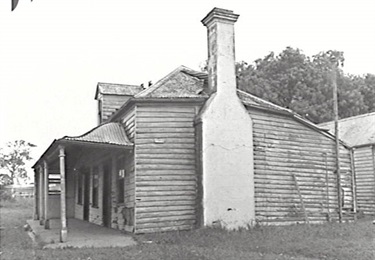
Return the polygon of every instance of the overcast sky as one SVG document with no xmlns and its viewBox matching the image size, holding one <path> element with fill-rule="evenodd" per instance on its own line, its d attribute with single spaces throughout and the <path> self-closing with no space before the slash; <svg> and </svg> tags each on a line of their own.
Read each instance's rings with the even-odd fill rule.
<svg viewBox="0 0 375 260">
<path fill-rule="evenodd" d="M 214 6 L 233 10 L 241 16 L 236 24 L 236 60 L 251 62 L 266 55 L 271 51 L 278 53 L 288 46 L 301 49 L 307 56 L 332 49 L 344 51 L 346 72 L 354 74 L 375 73 L 375 0 L 344 1 L 340 0 L 275 0 L 219 1 L 107 0 L 33 0 L 20 0 L 15 12 L 10 12 L 11 0 L 1 0 L 0 5 L 0 86 L 1 92 L 0 113 L 0 144 L 17 139 L 23 139 L 39 146 L 34 157 L 39 157 L 53 140 L 68 135 L 80 135 L 96 126 L 96 103 L 94 96 L 97 82 L 140 84 L 151 80 L 155 82 L 180 65 L 184 65 L 196 70 L 207 57 L 206 28 L 199 22 Z"/>
</svg>

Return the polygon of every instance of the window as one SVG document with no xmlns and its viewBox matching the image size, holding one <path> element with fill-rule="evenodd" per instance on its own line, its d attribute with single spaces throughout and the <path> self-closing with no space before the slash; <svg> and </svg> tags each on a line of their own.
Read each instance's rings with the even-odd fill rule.
<svg viewBox="0 0 375 260">
<path fill-rule="evenodd" d="M 98 167 L 94 167 L 93 171 L 92 188 L 92 206 L 94 207 L 98 207 L 99 205 L 99 172 Z"/>
<path fill-rule="evenodd" d="M 78 178 L 78 194 L 77 203 L 81 205 L 83 204 L 83 186 L 84 180 L 84 176 L 80 171 Z"/>
<path fill-rule="evenodd" d="M 117 171 L 117 202 L 120 203 L 124 203 L 125 179 L 124 159 L 124 158 L 125 157 L 122 157 L 118 158 L 116 167 Z"/>
<path fill-rule="evenodd" d="M 60 174 L 50 173 L 49 174 L 48 180 L 49 184 L 48 191 L 49 189 L 49 195 L 59 195 L 61 191 L 60 178 Z"/>
</svg>

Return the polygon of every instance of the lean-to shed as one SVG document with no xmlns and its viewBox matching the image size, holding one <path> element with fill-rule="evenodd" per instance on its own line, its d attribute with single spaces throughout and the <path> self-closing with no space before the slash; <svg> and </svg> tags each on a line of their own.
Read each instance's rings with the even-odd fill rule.
<svg viewBox="0 0 375 260">
<path fill-rule="evenodd" d="M 358 211 L 370 215 L 375 215 L 375 112 L 371 113 L 365 114 L 339 120 L 339 134 L 340 138 L 350 145 L 353 159 L 355 176 L 356 204 Z M 332 133 L 334 130 L 334 122 L 328 122 L 320 124 L 321 127 L 329 129 Z"/>
</svg>

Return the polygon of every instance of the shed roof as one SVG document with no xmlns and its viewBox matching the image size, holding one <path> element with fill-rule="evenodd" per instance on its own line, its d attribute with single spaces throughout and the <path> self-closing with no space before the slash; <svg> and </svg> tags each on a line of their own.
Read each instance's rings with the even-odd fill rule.
<svg viewBox="0 0 375 260">
<path fill-rule="evenodd" d="M 347 118 L 339 120 L 339 134 L 340 138 L 346 142 L 351 146 L 355 147 L 356 146 L 362 146 L 368 144 L 375 144 L 375 112 L 371 112 L 373 113 L 369 113 Z M 323 123 L 318 126 L 323 128 L 327 128 L 331 133 L 334 133 L 334 121 Z"/>
<path fill-rule="evenodd" d="M 102 145 L 114 147 L 125 148 L 129 148 L 134 145 L 129 140 L 122 125 L 116 122 L 110 122 L 98 126 L 94 128 L 82 135 L 78 136 L 65 136 L 59 139 L 53 141 L 47 149 L 36 162 L 33 167 L 34 168 L 47 156 L 55 151 L 58 146 L 66 144 L 81 145 L 89 144 L 94 145 Z"/>
<path fill-rule="evenodd" d="M 95 99 L 97 99 L 99 94 L 120 95 L 126 95 L 133 96 L 144 90 L 141 86 L 135 85 L 121 84 L 109 83 L 105 83 L 99 82 L 97 85 L 96 93 L 95 95 Z"/>
</svg>

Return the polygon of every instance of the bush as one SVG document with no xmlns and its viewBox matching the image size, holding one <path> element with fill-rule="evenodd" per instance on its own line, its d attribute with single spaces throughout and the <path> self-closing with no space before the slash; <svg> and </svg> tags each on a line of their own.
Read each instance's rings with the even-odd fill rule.
<svg viewBox="0 0 375 260">
<path fill-rule="evenodd" d="M 5 187 L 0 187 L 0 201 L 13 201 L 15 200 L 13 196 L 12 195 L 12 194 L 11 190 L 7 189 L 3 188 Z"/>
</svg>

